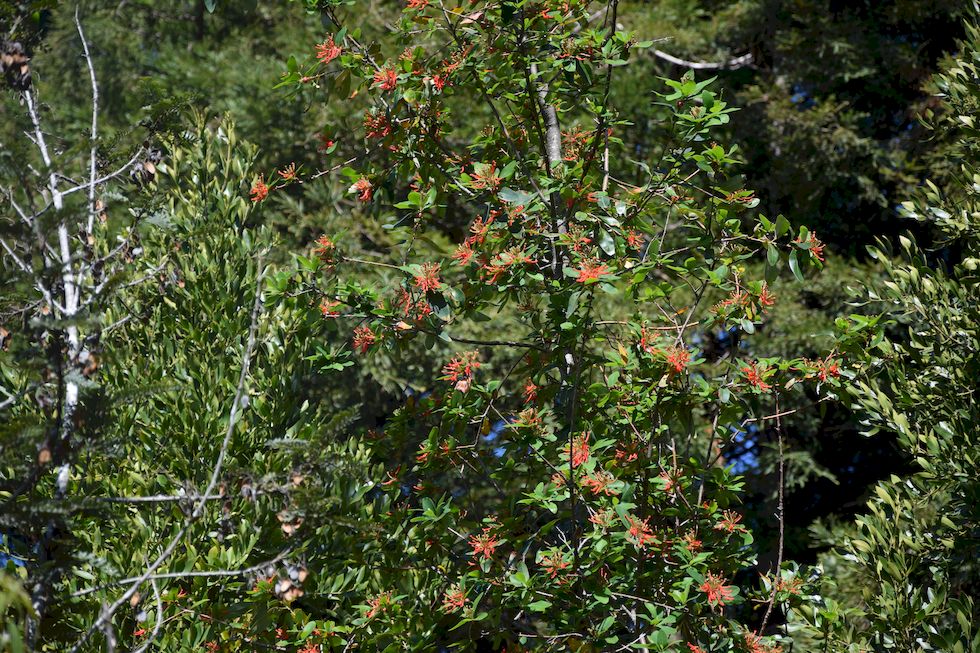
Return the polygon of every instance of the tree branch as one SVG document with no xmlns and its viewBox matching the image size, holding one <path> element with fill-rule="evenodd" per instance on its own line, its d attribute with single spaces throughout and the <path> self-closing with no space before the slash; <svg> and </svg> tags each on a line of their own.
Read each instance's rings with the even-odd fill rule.
<svg viewBox="0 0 980 653">
<path fill-rule="evenodd" d="M 736 57 L 724 62 L 701 62 L 682 59 L 655 48 L 652 52 L 654 56 L 677 66 L 698 70 L 732 70 L 750 66 L 753 62 L 753 55 L 750 53 Z"/>
</svg>

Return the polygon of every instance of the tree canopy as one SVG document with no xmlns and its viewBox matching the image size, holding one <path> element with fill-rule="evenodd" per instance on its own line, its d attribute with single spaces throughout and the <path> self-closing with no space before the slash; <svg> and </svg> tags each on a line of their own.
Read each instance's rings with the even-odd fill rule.
<svg viewBox="0 0 980 653">
<path fill-rule="evenodd" d="M 980 7 L 960 2 L 470 0 L 122 1 L 23 0 L 0 6 L 0 273 L 0 648 L 20 651 L 596 651 L 742 652 L 972 651 L 980 647 L 976 588 L 978 335 Z"/>
</svg>

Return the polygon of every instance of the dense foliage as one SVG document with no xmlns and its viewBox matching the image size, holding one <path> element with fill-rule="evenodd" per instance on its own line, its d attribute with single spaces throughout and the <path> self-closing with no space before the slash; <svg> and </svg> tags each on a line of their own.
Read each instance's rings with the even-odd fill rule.
<svg viewBox="0 0 980 653">
<path fill-rule="evenodd" d="M 977 470 L 974 438 L 977 332 L 978 35 L 977 8 L 958 3 L 495 1 L 122 2 L 24 1 L 0 7 L 4 120 L 0 131 L 0 561 L 3 650 L 360 650 L 965 651 L 976 649 Z"/>
</svg>

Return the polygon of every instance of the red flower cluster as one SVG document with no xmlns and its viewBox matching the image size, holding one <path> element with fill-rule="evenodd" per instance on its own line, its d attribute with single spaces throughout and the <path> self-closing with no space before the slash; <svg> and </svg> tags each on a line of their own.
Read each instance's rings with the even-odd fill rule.
<svg viewBox="0 0 980 653">
<path fill-rule="evenodd" d="M 502 184 L 502 178 L 496 174 L 496 162 L 483 167 L 483 172 L 479 172 L 475 169 L 471 176 L 472 179 L 470 185 L 474 190 L 489 190 L 494 191 Z"/>
<path fill-rule="evenodd" d="M 601 528 L 606 528 L 613 523 L 613 514 L 611 510 L 607 509 L 602 509 L 590 515 L 589 520 L 592 523 Z"/>
<path fill-rule="evenodd" d="M 722 520 L 714 526 L 715 530 L 723 530 L 729 533 L 732 533 L 737 531 L 741 532 L 745 530 L 744 526 L 740 525 L 740 523 L 742 516 L 735 512 L 730 510 L 725 510 L 722 514 Z"/>
<path fill-rule="evenodd" d="M 764 309 L 773 306 L 775 303 L 775 295 L 771 294 L 767 283 L 764 283 L 758 297 L 758 304 Z"/>
<path fill-rule="evenodd" d="M 328 318 L 333 318 L 339 316 L 339 311 L 335 310 L 342 304 L 338 301 L 333 301 L 326 298 L 323 298 L 320 303 L 319 308 L 323 317 Z"/>
<path fill-rule="evenodd" d="M 260 176 L 253 185 L 250 191 L 251 196 L 250 198 L 253 203 L 256 203 L 264 200 L 268 196 L 270 188 L 264 183 L 263 177 Z"/>
<path fill-rule="evenodd" d="M 468 602 L 465 591 L 460 588 L 458 584 L 450 587 L 444 594 L 442 608 L 447 613 L 455 612 L 464 608 Z"/>
<path fill-rule="evenodd" d="M 554 579 L 558 573 L 570 566 L 569 562 L 565 561 L 563 555 L 559 552 L 555 552 L 543 556 L 539 565 L 547 572 L 550 578 Z"/>
<path fill-rule="evenodd" d="M 472 377 L 475 370 L 479 368 L 481 364 L 478 360 L 478 351 L 470 351 L 462 354 L 453 358 L 443 369 L 444 378 L 449 381 L 453 382 L 455 389 L 465 393 L 468 390 L 472 382 Z"/>
<path fill-rule="evenodd" d="M 564 151 L 563 160 L 568 161 L 576 161 L 582 154 L 583 148 L 587 145 L 591 138 L 592 132 L 576 127 L 573 131 L 562 131 L 562 143 Z"/>
<path fill-rule="evenodd" d="M 741 371 L 745 376 L 746 380 L 750 385 L 755 387 L 764 392 L 769 391 L 773 386 L 765 380 L 764 375 L 765 370 L 759 370 L 756 363 L 751 363 L 742 367 Z"/>
<path fill-rule="evenodd" d="M 699 589 L 707 595 L 708 601 L 712 606 L 722 606 L 734 599 L 732 586 L 725 585 L 724 579 L 709 572 Z"/>
<path fill-rule="evenodd" d="M 353 338 L 353 348 L 363 354 L 376 342 L 377 338 L 371 328 L 365 325 L 363 325 L 355 328 Z"/>
<path fill-rule="evenodd" d="M 534 384 L 533 380 L 528 379 L 523 389 L 524 397 L 524 404 L 535 402 L 537 398 L 537 394 L 538 386 Z"/>
<path fill-rule="evenodd" d="M 342 52 L 342 48 L 335 44 L 333 36 L 329 36 L 324 42 L 317 45 L 315 49 L 316 51 L 316 58 L 324 64 L 327 64 L 338 57 Z"/>
<path fill-rule="evenodd" d="M 403 314 L 407 317 L 411 317 L 415 319 L 422 319 L 432 313 L 432 307 L 424 298 L 416 299 L 406 290 L 402 288 L 397 302 L 403 308 Z"/>
<path fill-rule="evenodd" d="M 440 265 L 437 263 L 425 263 L 421 266 L 421 270 L 414 278 L 414 284 L 421 292 L 428 292 L 437 290 L 442 287 L 439 277 Z"/>
<path fill-rule="evenodd" d="M 397 86 L 398 79 L 396 70 L 390 67 L 386 67 L 378 70 L 374 73 L 373 79 L 375 87 L 379 88 L 385 91 L 394 90 Z"/>
<path fill-rule="evenodd" d="M 367 619 L 371 619 L 387 610 L 392 604 L 392 591 L 386 591 L 368 600 L 368 604 L 369 608 L 365 615 Z"/>
<path fill-rule="evenodd" d="M 366 178 L 362 177 L 353 184 L 350 190 L 358 193 L 358 199 L 362 202 L 368 202 L 372 199 L 373 193 L 373 187 L 370 181 Z"/>
<path fill-rule="evenodd" d="M 588 261 L 584 261 L 578 271 L 579 273 L 576 281 L 580 283 L 586 283 L 592 281 L 598 281 L 601 276 L 611 273 L 609 268 L 604 264 Z"/>
<path fill-rule="evenodd" d="M 437 90 L 441 92 L 449 83 L 448 76 L 438 74 L 431 77 L 431 81 L 433 85 Z"/>
<path fill-rule="evenodd" d="M 468 240 L 465 242 L 460 244 L 452 256 L 453 259 L 456 260 L 458 265 L 465 266 L 471 262 L 476 253 L 472 248 Z"/>
<path fill-rule="evenodd" d="M 322 235 L 315 241 L 315 245 L 313 252 L 321 261 L 324 265 L 330 265 L 334 264 L 334 254 L 336 250 L 336 244 L 326 235 Z"/>
<path fill-rule="evenodd" d="M 297 177 L 296 164 L 295 165 L 294 161 L 277 172 L 284 181 L 291 181 L 296 180 Z"/>
<path fill-rule="evenodd" d="M 486 283 L 491 284 L 497 283 L 500 277 L 512 266 L 535 262 L 518 247 L 514 247 L 496 257 L 489 263 L 482 266 L 481 272 Z"/>
<path fill-rule="evenodd" d="M 609 471 L 600 471 L 591 476 L 587 475 L 581 480 L 581 484 L 585 487 L 589 488 L 595 495 L 603 494 L 610 496 L 614 496 L 618 494 L 617 490 L 610 488 L 611 484 L 615 482 L 615 478 Z"/>
<path fill-rule="evenodd" d="M 616 460 L 627 463 L 635 462 L 638 458 L 638 455 L 635 443 L 628 443 L 622 447 L 616 449 L 615 454 Z"/>
<path fill-rule="evenodd" d="M 632 517 L 628 517 L 629 527 L 628 536 L 639 549 L 643 550 L 648 546 L 656 543 L 657 539 L 650 527 L 647 519 L 639 520 Z"/>
<path fill-rule="evenodd" d="M 830 377 L 838 378 L 840 375 L 839 363 L 828 356 L 828 357 L 816 363 L 816 367 L 817 375 L 820 381 L 825 381 Z"/>
<path fill-rule="evenodd" d="M 812 256 L 821 262 L 825 262 L 825 256 L 824 251 L 825 247 L 824 243 L 817 238 L 815 232 L 809 232 L 808 238 L 804 241 L 798 237 L 793 242 L 800 243 L 805 243 L 809 245 L 808 249 Z"/>
<path fill-rule="evenodd" d="M 483 529 L 482 534 L 470 536 L 469 543 L 472 548 L 472 556 L 481 556 L 485 560 L 492 558 L 495 550 L 500 544 L 499 539 L 491 533 L 491 528 L 487 527 Z"/>
<path fill-rule="evenodd" d="M 674 372 L 682 372 L 686 367 L 690 360 L 690 352 L 685 348 L 681 346 L 674 346 L 665 350 L 665 356 L 668 363 L 673 369 Z"/>
<path fill-rule="evenodd" d="M 373 112 L 369 110 L 365 112 L 363 122 L 367 138 L 380 139 L 392 134 L 392 126 L 386 115 L 379 112 Z"/>
<path fill-rule="evenodd" d="M 688 531 L 683 538 L 684 546 L 691 554 L 701 550 L 703 544 L 701 540 L 696 538 L 694 531 Z"/>
<path fill-rule="evenodd" d="M 564 452 L 566 456 L 569 456 L 572 468 L 576 468 L 588 461 L 590 453 L 589 440 L 589 433 L 573 438 L 571 443 L 565 447 Z"/>
</svg>

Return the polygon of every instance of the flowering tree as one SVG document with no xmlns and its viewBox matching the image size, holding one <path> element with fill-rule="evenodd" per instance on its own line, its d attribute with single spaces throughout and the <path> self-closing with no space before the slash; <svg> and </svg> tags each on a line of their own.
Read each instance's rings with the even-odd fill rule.
<svg viewBox="0 0 980 653">
<path fill-rule="evenodd" d="M 800 279 L 804 265 L 824 260 L 817 235 L 753 213 L 757 198 L 726 173 L 737 153 L 710 138 L 733 110 L 691 75 L 650 85 L 663 116 L 658 149 L 633 161 L 617 137 L 631 126 L 616 110 L 610 82 L 636 51 L 651 45 L 620 29 L 619 2 L 468 2 L 412 0 L 389 23 L 402 52 L 387 52 L 348 20 L 361 10 L 360 2 L 309 1 L 333 29 L 304 66 L 292 59 L 283 84 L 318 89 L 339 101 L 364 102 L 363 128 L 357 133 L 334 131 L 323 149 L 332 162 L 312 176 L 340 173 L 354 203 L 383 216 L 402 241 L 390 262 L 346 257 L 343 235 L 327 234 L 315 244 L 305 288 L 316 295 L 324 317 L 346 325 L 350 347 L 322 355 L 326 365 L 343 366 L 384 353 L 395 357 L 415 340 L 449 343 L 458 353 L 433 365 L 432 379 L 418 379 L 402 408 L 370 436 L 374 456 L 388 468 L 375 493 L 379 534 L 363 555 L 376 583 L 344 637 L 361 645 L 421 647 L 482 638 L 499 645 L 551 650 L 588 646 L 592 650 L 774 651 L 777 645 L 766 635 L 774 609 L 800 593 L 804 579 L 778 560 L 759 585 L 748 572 L 756 566 L 751 538 L 736 508 L 740 479 L 724 464 L 724 448 L 751 425 L 779 432 L 781 394 L 839 386 L 843 367 L 832 352 L 819 361 L 777 359 L 753 351 L 751 336 L 776 298 L 769 285 L 784 263 Z M 695 346 L 699 331 L 730 328 L 733 346 L 708 356 Z M 255 202 L 292 180 L 280 174 L 252 188 Z M 437 240 L 443 233 L 458 234 L 454 250 L 441 250 Z M 506 334 L 494 325 L 512 312 L 518 316 Z M 350 280 L 365 269 L 377 274 L 376 284 Z"/>
</svg>

